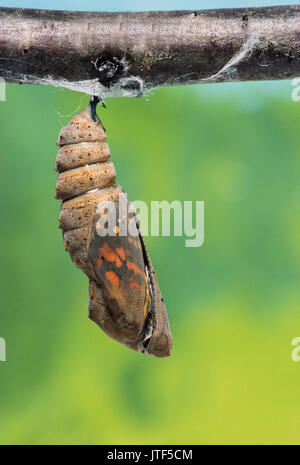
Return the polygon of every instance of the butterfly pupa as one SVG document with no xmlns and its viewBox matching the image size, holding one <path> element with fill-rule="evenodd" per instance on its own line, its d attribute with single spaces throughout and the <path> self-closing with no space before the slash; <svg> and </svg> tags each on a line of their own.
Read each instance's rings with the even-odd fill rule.
<svg viewBox="0 0 300 465">
<path fill-rule="evenodd" d="M 102 124 L 95 110 L 95 103 L 91 102 L 85 110 L 74 116 L 68 125 L 61 130 L 57 144 L 60 148 L 56 160 L 56 169 L 59 173 L 56 188 L 56 198 L 62 201 L 59 220 L 62 231 L 66 249 L 70 254 L 73 263 L 85 273 L 89 280 L 89 316 L 110 337 L 134 350 L 160 357 L 170 356 L 173 343 L 165 305 L 160 291 L 155 273 L 140 230 L 136 213 L 132 205 L 128 200 L 121 186 L 116 183 L 116 174 L 114 166 L 110 159 L 110 151 L 106 141 L 106 134 Z M 117 224 L 114 235 L 99 235 L 99 229 L 103 208 L 109 202 L 115 206 Z M 135 224 L 136 234 L 121 235 L 119 231 L 121 203 L 127 205 L 127 216 L 124 221 Z"/>
</svg>

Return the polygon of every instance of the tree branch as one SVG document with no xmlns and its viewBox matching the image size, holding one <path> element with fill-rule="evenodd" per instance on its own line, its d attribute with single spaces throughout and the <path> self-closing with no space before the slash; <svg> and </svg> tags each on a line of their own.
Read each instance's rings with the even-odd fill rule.
<svg viewBox="0 0 300 465">
<path fill-rule="evenodd" d="M 196 11 L 145 12 L 141 13 L 101 13 L 18 9 L 0 8 L 0 74 L 6 81 L 35 84 L 47 84 L 64 87 L 103 97 L 114 95 L 143 95 L 145 91 L 159 86 L 228 81 L 238 81 L 293 78 L 300 75 L 300 6 L 280 6 L 274 7 Z"/>
</svg>

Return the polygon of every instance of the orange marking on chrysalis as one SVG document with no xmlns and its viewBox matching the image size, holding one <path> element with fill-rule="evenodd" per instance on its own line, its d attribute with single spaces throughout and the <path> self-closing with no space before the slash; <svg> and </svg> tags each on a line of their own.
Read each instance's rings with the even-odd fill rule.
<svg viewBox="0 0 300 465">
<path fill-rule="evenodd" d="M 116 249 L 116 251 L 122 260 L 125 261 L 126 255 L 125 257 L 125 252 L 123 247 L 120 247 Z"/>
<path fill-rule="evenodd" d="M 128 269 L 129 269 L 134 271 L 134 274 L 139 274 L 137 273 L 143 274 L 141 270 L 139 269 L 137 265 L 132 262 L 131 262 L 127 260 L 127 265 Z"/>
<path fill-rule="evenodd" d="M 118 268 L 122 266 L 122 263 L 120 259 L 116 253 L 111 249 L 107 243 L 104 243 L 103 247 L 100 248 L 100 252 L 104 259 L 111 262 L 115 262 L 115 263 Z"/>
<path fill-rule="evenodd" d="M 115 286 L 120 287 L 120 279 L 113 271 L 109 271 L 105 273 L 105 275 L 109 282 Z"/>
<path fill-rule="evenodd" d="M 140 289 L 143 287 L 140 285 L 135 281 L 134 282 L 135 275 L 134 275 L 130 278 L 129 283 L 130 288 Z"/>
<path fill-rule="evenodd" d="M 134 273 L 133 276 L 131 276 L 129 280 L 129 284 L 130 288 L 140 289 L 143 287 L 135 281 L 135 276 L 138 274 L 142 274 L 143 276 L 143 272 L 139 269 L 137 265 L 127 260 L 127 265 L 128 269 L 133 270 Z"/>
</svg>

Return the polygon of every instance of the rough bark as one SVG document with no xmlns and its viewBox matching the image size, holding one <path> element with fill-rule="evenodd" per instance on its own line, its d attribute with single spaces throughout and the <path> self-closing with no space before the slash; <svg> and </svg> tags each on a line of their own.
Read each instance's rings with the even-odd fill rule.
<svg viewBox="0 0 300 465">
<path fill-rule="evenodd" d="M 300 6 L 280 6 L 274 7 L 189 11 L 119 13 L 55 11 L 0 8 L 0 74 L 6 81 L 35 84 L 47 84 L 65 87 L 103 97 L 114 95 L 142 95 L 149 89 L 166 85 L 177 85 L 223 81 L 239 81 L 293 78 L 300 75 Z"/>
</svg>

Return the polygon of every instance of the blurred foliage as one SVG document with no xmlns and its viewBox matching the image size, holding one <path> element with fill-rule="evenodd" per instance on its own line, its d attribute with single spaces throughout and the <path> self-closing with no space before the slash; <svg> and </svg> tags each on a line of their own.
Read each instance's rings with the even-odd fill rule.
<svg viewBox="0 0 300 465">
<path fill-rule="evenodd" d="M 205 243 L 200 249 L 185 248 L 183 237 L 147 237 L 147 242 L 167 305 L 175 342 L 172 357 L 161 360 L 135 353 L 111 340 L 87 317 L 88 279 L 73 266 L 64 249 L 58 225 L 59 203 L 54 199 L 56 174 L 53 170 L 58 132 L 78 110 L 87 104 L 87 97 L 61 89 L 7 85 L 7 101 L 0 104 L 1 140 L 1 278 L 0 335 L 7 341 L 7 363 L 0 362 L 0 444 L 138 444 L 269 443 L 299 443 L 299 399 L 300 365 L 291 360 L 291 339 L 299 335 L 300 221 L 300 158 L 299 105 L 290 100 L 290 82 L 285 82 L 283 95 L 264 95 L 254 83 L 236 87 L 236 92 L 218 93 L 218 86 L 161 89 L 145 99 L 112 99 L 107 101 L 108 110 L 100 110 L 120 182 L 131 200 L 194 200 L 205 200 Z"/>
</svg>

